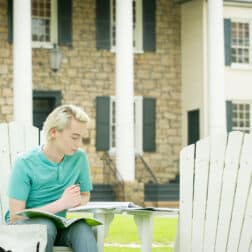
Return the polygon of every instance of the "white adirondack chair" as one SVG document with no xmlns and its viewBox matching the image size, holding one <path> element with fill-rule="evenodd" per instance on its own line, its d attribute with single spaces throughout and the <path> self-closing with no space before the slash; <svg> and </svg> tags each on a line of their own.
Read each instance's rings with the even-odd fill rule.
<svg viewBox="0 0 252 252">
<path fill-rule="evenodd" d="M 7 186 L 11 168 L 14 160 L 20 154 L 30 149 L 35 146 L 39 144 L 39 130 L 35 127 L 29 126 L 31 127 L 26 127 L 14 122 L 8 124 L 6 123 L 0 123 L 0 224 L 4 224 L 4 214 L 8 208 Z M 72 249 L 65 247 L 54 247 L 54 252 L 72 252 Z"/>
<path fill-rule="evenodd" d="M 176 247 L 176 251 L 187 252 L 234 252 L 252 252 L 252 134 L 244 134 L 240 132 L 232 132 L 228 135 L 221 135 L 201 140 L 195 145 L 186 146 L 181 152 L 180 159 L 180 209 L 178 237 Z"/>
</svg>

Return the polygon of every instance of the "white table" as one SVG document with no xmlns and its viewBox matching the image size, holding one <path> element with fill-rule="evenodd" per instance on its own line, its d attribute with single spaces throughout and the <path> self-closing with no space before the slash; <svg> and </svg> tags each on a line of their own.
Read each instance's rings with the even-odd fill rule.
<svg viewBox="0 0 252 252">
<path fill-rule="evenodd" d="M 161 211 L 139 210 L 131 210 L 130 208 L 126 209 L 120 208 L 109 209 L 101 208 L 97 208 L 93 209 L 82 209 L 75 212 L 89 212 L 93 213 L 95 218 L 96 218 L 105 224 L 97 226 L 97 236 L 98 252 L 104 252 L 104 241 L 108 234 L 109 229 L 110 225 L 113 220 L 115 214 L 130 214 L 134 216 L 134 221 L 136 225 L 138 230 L 138 234 L 141 241 L 141 252 L 151 252 L 152 250 L 153 223 L 154 215 L 165 215 L 176 216 L 178 212 L 176 211 L 173 212 L 169 211 Z M 76 211 L 71 211 L 74 212 Z"/>
</svg>

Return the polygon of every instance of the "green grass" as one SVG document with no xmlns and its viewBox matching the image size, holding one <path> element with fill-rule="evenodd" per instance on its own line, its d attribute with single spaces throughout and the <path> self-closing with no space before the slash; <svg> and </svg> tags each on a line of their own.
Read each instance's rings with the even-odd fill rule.
<svg viewBox="0 0 252 252">
<path fill-rule="evenodd" d="M 139 252 L 142 251 L 138 248 L 126 248 L 110 247 L 105 247 L 104 252 Z M 166 247 L 159 247 L 161 248 L 156 248 L 152 249 L 152 252 L 172 252 L 173 250 L 174 249 L 170 249 Z"/>
<path fill-rule="evenodd" d="M 137 229 L 134 223 L 133 216 L 127 215 L 115 215 L 114 219 L 111 224 L 108 236 L 105 241 L 105 242 L 114 243 L 112 242 L 121 243 L 129 243 L 134 242 L 139 243 L 137 233 Z"/>
<path fill-rule="evenodd" d="M 113 221 L 110 226 L 109 234 L 105 241 L 106 244 L 120 243 L 125 245 L 129 244 L 128 248 L 127 246 L 122 248 L 114 246 L 105 246 L 105 252 L 141 252 L 141 247 L 135 248 L 131 248 L 130 244 L 139 244 L 141 243 L 138 236 L 137 232 L 137 228 L 134 222 L 133 216 L 129 215 L 116 215 Z M 155 217 L 154 220 L 153 238 L 153 242 L 160 244 L 160 247 L 154 248 L 153 247 L 152 252 L 172 252 L 173 248 L 168 246 L 168 244 L 172 244 L 175 240 L 177 224 L 177 218 L 159 217 Z"/>
<path fill-rule="evenodd" d="M 105 241 L 105 252 L 141 252 L 140 245 L 141 241 L 139 239 L 137 232 L 137 228 L 134 222 L 133 216 L 129 215 L 115 215 L 110 227 L 109 233 Z M 174 248 L 167 246 L 174 242 L 176 234 L 177 222 L 177 218 L 171 218 L 164 216 L 157 216 L 154 218 L 153 243 L 159 244 L 159 247 L 154 247 L 151 252 L 172 252 Z M 139 246 L 136 248 L 131 248 L 130 245 L 135 244 Z M 75 214 L 71 214 L 70 217 L 75 217 L 80 216 Z M 122 247 L 117 247 L 116 244 L 117 243 L 124 246 Z"/>
<path fill-rule="evenodd" d="M 156 242 L 174 242 L 176 235 L 177 226 L 178 222 L 177 223 L 177 218 L 159 217 L 155 217 L 154 222 L 153 240 Z"/>
<path fill-rule="evenodd" d="M 110 243 L 114 242 L 123 243 L 140 243 L 137 232 L 137 228 L 134 222 L 133 216 L 129 215 L 115 215 L 114 219 L 110 226 L 109 234 L 105 241 Z M 154 222 L 153 241 L 160 243 L 166 243 L 174 241 L 176 233 L 177 220 L 176 218 L 160 217 L 155 217 Z M 122 235 L 126 233 L 128 235 Z"/>
</svg>

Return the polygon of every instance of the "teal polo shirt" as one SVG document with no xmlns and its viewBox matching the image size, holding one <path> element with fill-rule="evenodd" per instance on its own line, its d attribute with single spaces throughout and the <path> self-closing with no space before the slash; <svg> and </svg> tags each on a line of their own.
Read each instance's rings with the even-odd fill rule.
<svg viewBox="0 0 252 252">
<path fill-rule="evenodd" d="M 26 201 L 26 208 L 36 208 L 50 203 L 60 198 L 66 188 L 74 184 L 80 184 L 80 192 L 88 192 L 93 189 L 90 176 L 89 164 L 86 153 L 80 149 L 76 151 L 73 155 L 65 155 L 62 162 L 58 163 L 53 162 L 47 159 L 42 150 L 42 146 L 39 146 L 26 154 L 23 155 L 16 160 L 12 170 L 9 183 L 8 193 L 8 197 L 18 200 Z M 65 217 L 65 210 L 55 214 Z M 8 213 L 6 216 L 6 220 L 8 220 Z"/>
</svg>

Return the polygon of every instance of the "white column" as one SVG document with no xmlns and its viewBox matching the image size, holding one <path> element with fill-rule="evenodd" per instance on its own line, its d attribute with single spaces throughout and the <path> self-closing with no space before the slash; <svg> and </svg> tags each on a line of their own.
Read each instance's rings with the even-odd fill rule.
<svg viewBox="0 0 252 252">
<path fill-rule="evenodd" d="M 14 120 L 21 122 L 25 124 L 32 124 L 32 58 L 31 35 L 31 0 L 14 0 L 14 23 L 13 49 L 14 61 L 13 79 L 14 105 Z"/>
<path fill-rule="evenodd" d="M 223 16 L 223 0 L 209 0 L 208 3 L 208 95 L 209 121 L 209 135 L 217 134 L 226 131 L 226 123 L 225 94 L 224 71 L 224 47 Z"/>
<path fill-rule="evenodd" d="M 116 3 L 116 74 L 116 162 L 117 168 L 121 175 L 124 181 L 134 181 L 135 177 L 134 141 L 133 103 L 134 94 L 133 87 L 133 36 L 133 17 L 132 0 L 117 0 Z"/>
</svg>

